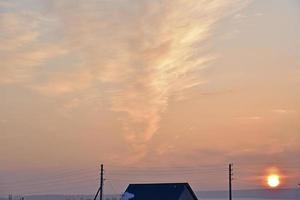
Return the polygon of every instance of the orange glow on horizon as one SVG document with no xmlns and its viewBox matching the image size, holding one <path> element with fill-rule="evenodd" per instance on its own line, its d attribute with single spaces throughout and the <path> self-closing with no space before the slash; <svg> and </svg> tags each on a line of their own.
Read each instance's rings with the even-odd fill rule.
<svg viewBox="0 0 300 200">
<path fill-rule="evenodd" d="M 263 185 L 264 185 L 269 188 L 276 188 L 282 185 L 283 181 L 283 179 L 282 181 L 283 176 L 280 172 L 280 170 L 276 167 L 272 167 L 267 169 L 266 170 L 264 177 Z"/>
</svg>

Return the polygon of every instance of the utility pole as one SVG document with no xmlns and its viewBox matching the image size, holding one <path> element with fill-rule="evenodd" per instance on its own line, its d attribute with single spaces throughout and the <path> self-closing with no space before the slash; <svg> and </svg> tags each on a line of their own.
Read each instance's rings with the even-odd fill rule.
<svg viewBox="0 0 300 200">
<path fill-rule="evenodd" d="M 101 164 L 100 180 L 100 194 L 99 199 L 102 200 L 103 198 L 103 186 L 104 180 L 103 173 L 104 171 L 103 164 Z"/>
<path fill-rule="evenodd" d="M 233 165 L 232 163 L 230 164 L 229 165 L 229 200 L 232 200 L 232 183 L 233 177 L 232 179 L 233 173 L 233 167 L 232 169 Z"/>
<path fill-rule="evenodd" d="M 103 198 L 103 192 L 104 178 L 104 174 L 103 176 L 104 172 L 104 168 L 102 163 L 101 165 L 100 174 L 100 185 L 94 198 L 94 200 L 96 200 L 98 195 L 99 195 L 99 199 L 102 200 Z M 99 194 L 100 192 L 100 196 Z"/>
</svg>

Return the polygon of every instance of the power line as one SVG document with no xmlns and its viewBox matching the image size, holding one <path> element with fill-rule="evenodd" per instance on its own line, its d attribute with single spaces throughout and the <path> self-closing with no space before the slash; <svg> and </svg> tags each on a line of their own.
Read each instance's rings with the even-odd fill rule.
<svg viewBox="0 0 300 200">
<path fill-rule="evenodd" d="M 85 176 L 81 175 L 79 176 L 67 177 L 63 177 L 51 179 L 46 179 L 30 181 L 26 182 L 27 181 L 13 182 L 4 182 L 0 184 L 1 187 L 8 187 L 19 186 L 38 185 L 45 185 L 54 183 L 55 184 L 64 184 L 67 182 L 71 183 L 74 182 L 78 182 L 86 180 L 90 181 L 93 180 L 97 180 L 94 175 Z"/>
<path fill-rule="evenodd" d="M 59 173 L 55 173 L 52 175 L 47 175 L 49 176 L 42 175 L 37 178 L 29 177 L 31 178 L 24 178 L 20 180 L 10 181 L 5 181 L 5 184 L 9 184 L 22 183 L 28 184 L 28 182 L 40 182 L 52 180 L 59 180 L 69 178 L 71 178 L 75 176 L 79 177 L 84 176 L 84 177 L 89 176 L 94 176 L 96 173 L 92 171 L 74 170 L 69 170 L 71 171 L 66 171 Z M 0 183 L 1 186 L 4 183 Z"/>
</svg>

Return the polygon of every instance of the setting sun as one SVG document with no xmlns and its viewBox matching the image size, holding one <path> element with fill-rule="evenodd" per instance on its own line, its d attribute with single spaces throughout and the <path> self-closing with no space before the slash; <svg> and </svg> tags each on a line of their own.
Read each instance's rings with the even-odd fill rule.
<svg viewBox="0 0 300 200">
<path fill-rule="evenodd" d="M 269 187 L 274 188 L 279 186 L 280 184 L 280 179 L 279 175 L 273 174 L 271 176 L 270 174 L 267 178 L 267 182 L 269 186 Z"/>
</svg>

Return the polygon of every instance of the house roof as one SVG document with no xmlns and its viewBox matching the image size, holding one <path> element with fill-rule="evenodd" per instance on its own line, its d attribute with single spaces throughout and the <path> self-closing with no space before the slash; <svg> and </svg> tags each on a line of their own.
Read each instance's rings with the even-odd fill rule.
<svg viewBox="0 0 300 200">
<path fill-rule="evenodd" d="M 190 193 L 194 200 L 197 200 L 197 198 L 193 191 L 188 183 L 153 183 L 147 184 L 149 183 L 145 184 L 130 184 L 126 190 L 126 192 L 134 194 L 134 196 L 133 200 L 178 200 L 185 189 Z"/>
</svg>

